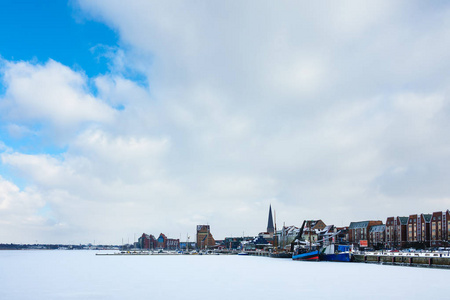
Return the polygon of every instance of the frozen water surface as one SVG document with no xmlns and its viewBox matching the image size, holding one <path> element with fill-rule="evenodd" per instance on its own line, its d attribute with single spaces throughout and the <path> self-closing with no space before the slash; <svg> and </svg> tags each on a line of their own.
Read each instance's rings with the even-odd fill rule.
<svg viewBox="0 0 450 300">
<path fill-rule="evenodd" d="M 216 255 L 206 256 L 191 255 L 157 256 L 96 256 L 94 251 L 0 251 L 0 299 L 149 299 L 300 299 L 431 299 L 435 297 L 448 300 L 450 289 L 450 270 L 349 263 L 305 262 L 261 257 Z"/>
</svg>

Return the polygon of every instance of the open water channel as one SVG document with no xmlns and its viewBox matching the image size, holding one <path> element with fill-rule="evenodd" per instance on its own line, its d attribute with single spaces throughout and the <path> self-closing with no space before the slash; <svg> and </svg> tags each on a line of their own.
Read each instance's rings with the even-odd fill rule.
<svg viewBox="0 0 450 300">
<path fill-rule="evenodd" d="M 450 270 L 364 264 L 359 263 L 305 262 L 261 257 L 221 255 L 121 256 L 96 256 L 94 251 L 60 251 L 32 250 L 30 251 L 0 251 L 0 299 L 22 299 L 26 300 L 55 299 L 230 299 L 397 299 L 450 299 Z"/>
</svg>

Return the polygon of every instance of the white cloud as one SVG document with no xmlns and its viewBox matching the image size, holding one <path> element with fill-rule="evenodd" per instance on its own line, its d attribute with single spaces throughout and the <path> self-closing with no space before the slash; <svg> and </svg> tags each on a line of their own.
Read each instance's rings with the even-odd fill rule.
<svg viewBox="0 0 450 300">
<path fill-rule="evenodd" d="M 50 60 L 45 65 L 33 64 L 26 62 L 5 62 L 3 69 L 3 80 L 7 90 L 2 101 L 4 109 L 3 116 L 13 122 L 20 122 L 24 124 L 33 124 L 37 122 L 43 124 L 49 124 L 53 131 L 66 133 L 77 130 L 79 126 L 89 122 L 97 122 L 106 123 L 113 120 L 115 113 L 109 106 L 89 93 L 85 76 L 57 62 Z"/>
<path fill-rule="evenodd" d="M 325 222 L 340 225 L 363 219 L 383 219 L 391 215 L 427 212 L 448 209 L 448 170 L 450 115 L 447 71 L 450 63 L 449 6 L 422 8 L 415 3 L 385 1 L 316 3 L 305 2 L 251 3 L 210 2 L 191 4 L 176 1 L 170 5 L 157 1 L 78 1 L 84 12 L 116 29 L 120 35 L 122 47 L 111 52 L 111 72 L 91 80 L 53 61 L 43 65 L 24 63 L 7 63 L 4 69 L 11 124 L 18 137 L 26 135 L 27 121 L 38 120 L 49 123 L 50 130 L 69 127 L 72 133 L 66 140 L 67 150 L 61 154 L 25 155 L 15 148 L 2 154 L 2 163 L 27 180 L 52 208 L 53 219 L 74 236 L 93 234 L 112 241 L 131 233 L 146 231 L 157 234 L 162 231 L 175 237 L 187 230 L 192 235 L 196 224 L 210 222 L 215 236 L 254 234 L 265 229 L 269 202 L 277 211 L 278 223 L 299 224 L 304 218 L 322 218 Z M 149 85 L 144 86 L 124 77 L 123 73 L 130 69 L 142 73 Z M 96 96 L 88 90 L 89 82 L 96 86 Z M 29 89 L 17 88 L 20 82 Z"/>
<path fill-rule="evenodd" d="M 2 241 L 15 242 L 30 242 L 35 240 L 42 235 L 41 231 L 46 229 L 46 219 L 38 214 L 39 210 L 46 205 L 40 194 L 30 188 L 22 192 L 15 184 L 0 177 L 0 222 L 2 229 L 0 232 L 0 238 Z"/>
<path fill-rule="evenodd" d="M 267 3 L 236 4 L 211 2 L 196 6 L 179 4 L 170 9 L 159 2 L 135 2 L 125 5 L 119 2 L 80 1 L 81 8 L 120 31 L 124 43 L 132 50 L 125 54 L 139 61 L 139 52 L 153 57 L 146 71 L 154 97 L 170 109 L 163 111 L 173 120 L 166 129 L 175 148 L 186 149 L 184 156 L 197 161 L 200 175 L 226 172 L 237 179 L 245 175 L 257 180 L 259 173 L 277 184 L 275 190 L 263 189 L 269 198 L 278 197 L 281 203 L 291 203 L 291 218 L 300 218 L 301 210 L 318 211 L 317 217 L 335 219 L 331 210 L 320 211 L 313 206 L 347 207 L 346 218 L 382 218 L 397 211 L 386 212 L 380 207 L 392 201 L 398 202 L 398 208 L 403 207 L 407 198 L 419 210 L 445 209 L 446 201 L 441 207 L 423 205 L 419 198 L 403 190 L 402 197 L 381 196 L 373 186 L 388 169 L 407 165 L 401 157 L 443 159 L 447 156 L 448 141 L 441 138 L 448 125 L 443 114 L 448 115 L 448 96 L 443 65 L 448 67 L 450 40 L 445 22 L 450 8 L 428 9 L 402 2 L 375 1 L 362 4 L 356 0 L 321 4 L 281 2 L 274 6 Z M 363 207 L 373 207 L 362 212 L 357 210 Z M 144 65 L 149 62 L 143 59 L 139 64 Z M 439 172 L 432 163 L 430 169 Z M 213 171 L 204 166 L 214 165 Z M 182 131 L 184 138 L 176 137 Z M 352 209 L 352 203 L 361 202 Z"/>
</svg>

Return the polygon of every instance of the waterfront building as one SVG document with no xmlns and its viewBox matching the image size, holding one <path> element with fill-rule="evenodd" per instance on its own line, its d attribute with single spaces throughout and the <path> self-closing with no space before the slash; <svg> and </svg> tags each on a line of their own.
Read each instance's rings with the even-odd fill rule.
<svg viewBox="0 0 450 300">
<path fill-rule="evenodd" d="M 180 245 L 180 243 L 179 239 L 175 239 L 167 238 L 162 232 L 159 236 L 157 240 L 152 234 L 149 234 L 143 233 L 141 237 L 138 239 L 137 246 L 142 249 L 155 250 L 159 249 L 168 250 L 174 250 L 179 249 Z"/>
<path fill-rule="evenodd" d="M 339 244 L 347 244 L 349 241 L 349 227 L 347 226 L 343 227 L 336 227 L 336 232 L 338 232 L 338 233 L 335 238 L 336 242 Z"/>
<path fill-rule="evenodd" d="M 305 229 L 316 230 L 323 230 L 326 226 L 326 224 L 321 220 L 307 220 L 305 224 Z"/>
<path fill-rule="evenodd" d="M 314 243 L 319 239 L 319 235 L 318 237 L 320 231 L 325 229 L 326 225 L 322 220 L 306 220 L 302 235 L 302 239 L 306 241 L 310 241 L 310 242 Z"/>
<path fill-rule="evenodd" d="M 240 248 L 241 242 L 245 239 L 241 237 L 225 237 L 223 244 L 224 248 L 231 250 L 234 250 Z"/>
<path fill-rule="evenodd" d="M 420 222 L 421 232 L 420 239 L 421 243 L 423 243 L 425 247 L 430 247 L 431 239 L 431 223 L 432 215 L 430 214 L 424 214 L 422 213 L 420 218 Z"/>
<path fill-rule="evenodd" d="M 369 240 L 368 244 L 377 249 L 380 249 L 384 247 L 386 239 L 386 225 L 382 224 L 383 225 L 375 225 L 370 228 L 369 235 Z"/>
<path fill-rule="evenodd" d="M 299 232 L 300 228 L 299 228 L 295 226 L 283 226 L 282 229 L 277 231 L 276 235 L 279 243 L 279 247 L 283 249 L 287 248 L 290 249 L 290 244 L 294 241 L 297 236 Z"/>
<path fill-rule="evenodd" d="M 167 238 L 167 236 L 162 233 L 158 236 L 157 243 L 159 249 L 172 250 L 174 250 L 179 249 L 180 245 L 180 243 L 179 239 L 173 239 Z"/>
<path fill-rule="evenodd" d="M 150 235 L 148 234 L 143 233 L 141 237 L 138 240 L 138 244 L 141 249 L 146 249 L 150 250 L 155 249 L 158 247 L 156 238 L 151 234 Z"/>
<path fill-rule="evenodd" d="M 386 248 L 395 248 L 398 246 L 397 243 L 397 225 L 396 218 L 394 217 L 388 217 L 386 221 L 386 238 L 385 236 L 386 241 L 385 242 Z"/>
<path fill-rule="evenodd" d="M 336 233 L 335 226 L 333 225 L 326 225 L 324 229 L 319 231 L 318 232 L 318 238 L 319 240 L 323 240 L 325 244 L 332 243 L 336 242 L 335 241 L 335 237 L 334 234 Z"/>
<path fill-rule="evenodd" d="M 165 249 L 168 250 L 176 250 L 180 249 L 180 240 L 178 239 L 173 239 L 169 238 L 167 239 L 166 240 Z"/>
<path fill-rule="evenodd" d="M 263 250 L 265 249 L 272 248 L 272 243 L 271 243 L 266 239 L 262 236 L 259 236 L 255 238 L 250 244 L 254 244 L 255 249 L 259 249 Z"/>
<path fill-rule="evenodd" d="M 407 233 L 408 217 L 400 217 L 398 216 L 396 220 L 397 225 L 396 223 L 397 229 L 396 234 L 397 246 L 395 247 L 403 248 L 406 246 L 407 240 Z"/>
<path fill-rule="evenodd" d="M 197 231 L 196 236 L 197 246 L 199 249 L 203 249 L 210 248 L 215 246 L 215 241 L 210 231 L 210 226 L 208 225 L 197 225 Z"/>
<path fill-rule="evenodd" d="M 447 228 L 447 246 L 450 246 L 450 212 L 449 208 L 446 212 Z"/>
<path fill-rule="evenodd" d="M 196 243 L 194 242 L 181 242 L 180 240 L 180 248 L 178 249 L 185 250 L 189 251 L 192 250 L 196 248 Z"/>
<path fill-rule="evenodd" d="M 165 235 L 166 234 L 161 233 L 160 234 L 157 240 L 157 245 L 158 249 L 164 249 L 166 248 L 166 244 L 167 238 Z"/>
<path fill-rule="evenodd" d="M 369 235 L 371 227 L 377 225 L 383 225 L 382 221 L 376 220 L 378 221 L 370 220 L 368 221 L 351 222 L 349 228 L 349 242 L 353 244 L 357 244 L 362 247 L 373 246 L 372 244 L 369 244 Z"/>
<path fill-rule="evenodd" d="M 309 242 L 314 243 L 318 240 L 318 235 L 316 230 L 312 230 L 309 228 L 305 228 L 303 231 L 302 235 L 302 239 Z"/>
<path fill-rule="evenodd" d="M 422 233 L 419 231 L 420 219 L 419 215 L 415 214 L 409 216 L 407 226 L 408 226 L 407 235 L 407 240 L 409 244 L 415 243 L 419 241 L 419 235 Z"/>
<path fill-rule="evenodd" d="M 438 212 L 434 212 L 432 215 L 431 226 L 431 246 L 434 247 L 439 247 L 446 246 L 448 240 L 447 237 L 448 232 L 447 229 L 447 212 L 443 212 L 442 211 Z"/>
</svg>

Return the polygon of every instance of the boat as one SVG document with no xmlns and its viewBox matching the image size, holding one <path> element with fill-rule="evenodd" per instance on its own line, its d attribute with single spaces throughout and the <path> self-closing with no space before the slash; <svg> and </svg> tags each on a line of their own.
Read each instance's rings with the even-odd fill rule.
<svg viewBox="0 0 450 300">
<path fill-rule="evenodd" d="M 308 261 L 318 261 L 320 252 L 316 249 L 318 248 L 313 249 L 312 246 L 312 241 L 303 241 L 301 237 L 305 226 L 306 220 L 304 220 L 302 225 L 296 238 L 292 241 L 291 246 L 291 252 L 293 252 L 292 258 L 293 260 Z M 295 241 L 299 242 L 298 243 L 295 247 Z M 300 245 L 300 240 L 303 244 L 304 245 Z"/>
<path fill-rule="evenodd" d="M 338 245 L 330 241 L 334 240 L 334 236 L 340 232 L 335 233 L 331 233 L 326 232 L 322 233 L 322 239 L 318 240 L 313 244 L 311 240 L 307 241 L 301 239 L 305 224 L 306 221 L 304 221 L 296 238 L 291 244 L 291 251 L 294 251 L 292 258 L 293 260 L 314 261 L 327 261 L 344 262 L 348 262 L 352 261 L 353 256 L 349 245 Z M 294 244 L 296 240 L 297 244 L 295 251 L 294 250 L 295 246 Z"/>
<path fill-rule="evenodd" d="M 312 250 L 314 251 L 301 252 L 293 255 L 292 258 L 293 260 L 310 261 L 319 261 L 319 258 L 320 254 L 319 250 Z"/>
<path fill-rule="evenodd" d="M 322 261 L 344 262 L 348 262 L 352 261 L 353 255 L 351 251 L 350 250 L 350 246 L 346 245 L 339 245 L 331 244 L 324 248 L 321 252 L 319 256 L 319 260 Z"/>
</svg>

